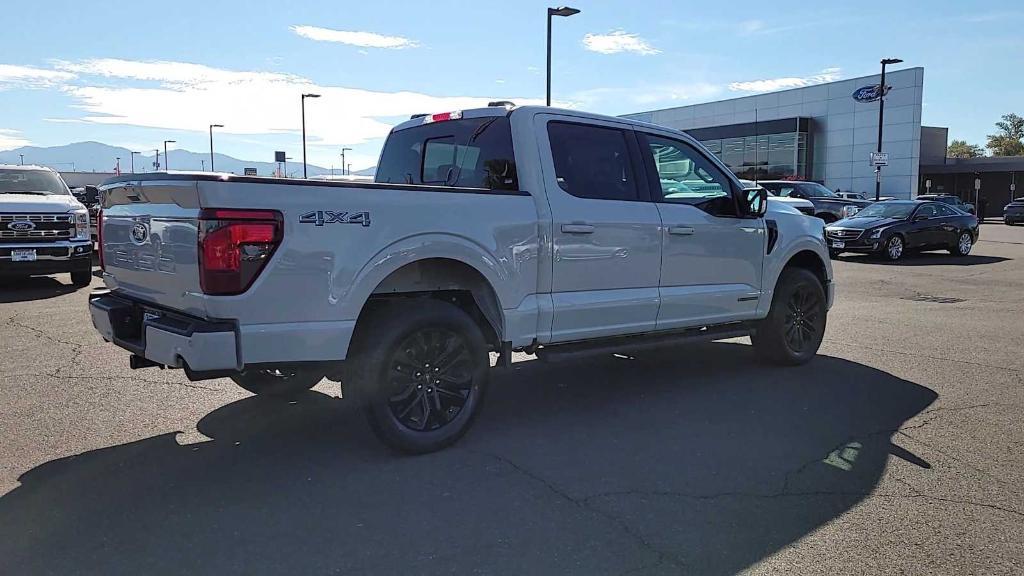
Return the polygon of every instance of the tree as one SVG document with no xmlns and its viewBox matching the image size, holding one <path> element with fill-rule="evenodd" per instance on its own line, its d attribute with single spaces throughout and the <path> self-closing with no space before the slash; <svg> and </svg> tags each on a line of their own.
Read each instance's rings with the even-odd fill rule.
<svg viewBox="0 0 1024 576">
<path fill-rule="evenodd" d="M 995 123 L 1000 133 L 988 136 L 987 146 L 992 152 L 994 156 L 1024 156 L 1024 117 L 1011 113 L 1002 116 L 1002 121 Z"/>
<path fill-rule="evenodd" d="M 984 155 L 984 151 L 982 147 L 973 144 L 969 144 L 964 140 L 957 140 L 955 139 L 951 141 L 947 150 L 947 157 L 954 158 L 976 158 Z"/>
</svg>

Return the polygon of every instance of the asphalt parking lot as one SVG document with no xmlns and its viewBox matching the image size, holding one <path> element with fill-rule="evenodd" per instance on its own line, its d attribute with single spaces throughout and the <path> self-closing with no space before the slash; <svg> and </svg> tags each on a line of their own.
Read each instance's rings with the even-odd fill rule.
<svg viewBox="0 0 1024 576">
<path fill-rule="evenodd" d="M 0 560 L 7 574 L 427 574 L 440 573 L 519 574 L 1024 574 L 1024 229 L 986 223 L 973 255 L 960 259 L 935 252 L 894 265 L 855 255 L 835 262 L 838 297 L 819 358 L 802 368 L 782 369 L 758 364 L 744 339 L 629 357 L 602 357 L 547 365 L 526 356 L 495 379 L 486 408 L 469 436 L 448 451 L 419 457 L 396 457 L 378 445 L 357 413 L 327 380 L 292 404 L 256 399 L 227 380 L 189 383 L 179 371 L 129 371 L 125 353 L 97 337 L 86 314 L 86 290 L 73 291 L 65 276 L 3 284 L 0 294 Z"/>
</svg>

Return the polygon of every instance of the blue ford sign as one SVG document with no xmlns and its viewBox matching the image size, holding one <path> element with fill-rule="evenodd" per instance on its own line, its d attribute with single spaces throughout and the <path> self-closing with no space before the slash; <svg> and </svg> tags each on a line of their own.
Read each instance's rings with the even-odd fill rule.
<svg viewBox="0 0 1024 576">
<path fill-rule="evenodd" d="M 880 85 L 870 85 L 859 88 L 853 92 L 852 97 L 856 102 L 867 103 L 874 102 L 880 99 L 882 95 Z M 886 87 L 885 93 L 889 92 L 889 87 Z"/>
</svg>

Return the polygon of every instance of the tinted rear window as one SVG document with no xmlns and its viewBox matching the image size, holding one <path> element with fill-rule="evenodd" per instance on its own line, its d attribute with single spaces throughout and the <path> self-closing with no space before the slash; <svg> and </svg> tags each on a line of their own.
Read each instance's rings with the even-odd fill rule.
<svg viewBox="0 0 1024 576">
<path fill-rule="evenodd" d="M 384 147 L 374 181 L 384 183 L 415 184 L 507 190 L 519 190 L 509 120 L 502 116 L 436 122 L 395 132 L 390 135 Z"/>
</svg>

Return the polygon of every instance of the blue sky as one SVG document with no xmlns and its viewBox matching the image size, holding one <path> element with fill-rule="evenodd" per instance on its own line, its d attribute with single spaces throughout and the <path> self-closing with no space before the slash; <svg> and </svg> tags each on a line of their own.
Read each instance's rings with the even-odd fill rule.
<svg viewBox="0 0 1024 576">
<path fill-rule="evenodd" d="M 9 20 L 0 39 L 0 150 L 27 144 L 50 146 L 90 139 L 150 152 L 165 139 L 175 139 L 179 148 L 207 151 L 207 125 L 218 122 L 217 151 L 246 159 L 269 161 L 277 148 L 301 156 L 299 94 L 318 91 L 324 97 L 306 103 L 310 162 L 341 165 L 338 153 L 344 145 L 355 170 L 374 164 L 387 128 L 413 113 L 458 109 L 501 98 L 526 103 L 544 98 L 545 2 L 456 2 L 218 1 L 133 4 L 130 15 L 121 3 L 46 0 L 19 4 L 16 26 Z M 951 136 L 982 144 L 1001 113 L 1024 113 L 1024 33 L 1024 9 L 1018 0 L 988 2 L 982 7 L 952 1 L 865 3 L 756 2 L 743 0 L 700 5 L 656 0 L 644 2 L 574 1 L 581 14 L 555 20 L 553 98 L 559 103 L 612 115 L 747 95 L 760 91 L 876 73 L 880 57 L 896 56 L 925 69 L 923 124 L 949 126 Z"/>
</svg>

